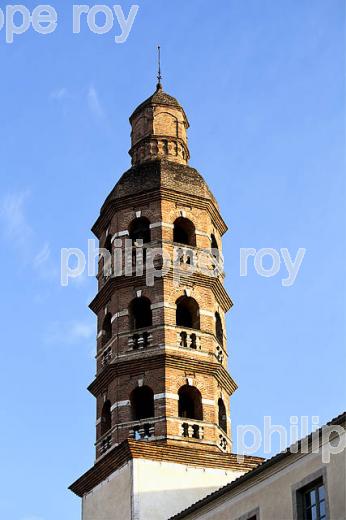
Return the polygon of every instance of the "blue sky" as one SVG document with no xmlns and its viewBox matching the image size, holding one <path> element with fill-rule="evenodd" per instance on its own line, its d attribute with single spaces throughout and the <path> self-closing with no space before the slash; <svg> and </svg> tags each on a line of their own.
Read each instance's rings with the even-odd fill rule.
<svg viewBox="0 0 346 520">
<path fill-rule="evenodd" d="M 80 517 L 80 502 L 66 487 L 94 462 L 95 399 L 86 390 L 94 375 L 95 320 L 87 306 L 96 291 L 95 281 L 85 277 L 63 289 L 59 282 L 59 260 L 61 247 L 86 247 L 91 226 L 106 195 L 129 165 L 129 116 L 135 106 L 151 94 L 155 86 L 155 45 L 162 43 L 164 89 L 179 99 L 189 118 L 190 164 L 200 170 L 217 198 L 230 231 L 223 238 L 228 290 L 235 304 L 228 316 L 230 371 L 240 387 L 232 399 L 233 426 L 250 423 L 262 428 L 264 415 L 271 415 L 273 422 L 288 425 L 290 415 L 319 415 L 322 423 L 341 412 L 345 403 L 345 179 L 344 1 L 340 0 L 293 0 L 284 3 L 273 0 L 174 1 L 138 1 L 140 8 L 126 44 L 114 44 L 117 29 L 100 37 L 83 27 L 80 35 L 71 34 L 72 2 L 55 3 L 60 18 L 55 33 L 45 37 L 30 31 L 7 45 L 0 31 L 0 59 L 2 68 L 0 126 L 0 233 L 2 248 L 2 309 L 3 335 L 1 393 L 2 405 L 0 515 L 7 520 L 72 520 Z M 286 270 L 271 278 L 259 277 L 250 264 L 248 277 L 239 277 L 239 250 L 243 247 L 287 248 L 294 256 L 300 246 L 308 249 L 294 286 L 285 288 L 280 284 Z"/>
</svg>

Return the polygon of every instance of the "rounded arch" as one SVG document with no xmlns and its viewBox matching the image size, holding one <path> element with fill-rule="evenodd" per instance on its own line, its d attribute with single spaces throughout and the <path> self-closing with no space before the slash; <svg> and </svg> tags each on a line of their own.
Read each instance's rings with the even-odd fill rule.
<svg viewBox="0 0 346 520">
<path fill-rule="evenodd" d="M 194 298 L 186 296 L 181 296 L 176 302 L 176 325 L 182 327 L 187 328 L 200 329 L 200 325 L 199 306 L 197 302 Z"/>
<path fill-rule="evenodd" d="M 158 135 L 163 135 L 173 137 L 178 137 L 178 120 L 176 116 L 171 113 L 166 111 L 162 111 L 154 115 L 153 121 L 154 127 L 154 132 Z"/>
<path fill-rule="evenodd" d="M 226 408 L 222 399 L 223 398 L 219 398 L 218 401 L 218 424 L 221 429 L 227 434 L 227 419 Z"/>
<path fill-rule="evenodd" d="M 103 335 L 102 336 L 102 344 L 104 345 L 111 339 L 112 335 L 112 317 L 111 313 L 107 313 L 103 321 L 102 326 Z"/>
<path fill-rule="evenodd" d="M 110 400 L 106 400 L 102 408 L 101 417 L 101 435 L 103 435 L 109 431 L 111 429 L 112 425 L 111 404 Z"/>
<path fill-rule="evenodd" d="M 203 421 L 203 416 L 202 397 L 200 391 L 196 387 L 192 386 L 186 384 L 179 389 L 178 394 L 179 399 L 178 404 L 178 413 L 179 417 L 184 418 Z"/>
<path fill-rule="evenodd" d="M 196 239 L 195 226 L 192 221 L 184 217 L 179 217 L 174 221 L 173 238 L 174 242 L 186 245 L 196 247 Z"/>
<path fill-rule="evenodd" d="M 134 242 L 138 240 L 143 240 L 143 243 L 147 243 L 151 241 L 151 237 L 150 222 L 146 217 L 138 217 L 131 222 L 129 226 L 129 238 Z"/>
<path fill-rule="evenodd" d="M 152 316 L 151 303 L 149 299 L 145 297 L 140 297 L 132 300 L 129 306 L 129 324 L 131 329 L 134 330 L 151 326 L 152 324 Z"/>
<path fill-rule="evenodd" d="M 215 333 L 217 340 L 220 344 L 222 347 L 223 345 L 223 328 L 221 318 L 219 313 L 217 311 L 215 314 Z"/>
<path fill-rule="evenodd" d="M 153 391 L 150 387 L 145 385 L 146 386 L 137 387 L 133 390 L 130 397 L 132 420 L 139 420 L 154 417 L 154 395 Z"/>
</svg>

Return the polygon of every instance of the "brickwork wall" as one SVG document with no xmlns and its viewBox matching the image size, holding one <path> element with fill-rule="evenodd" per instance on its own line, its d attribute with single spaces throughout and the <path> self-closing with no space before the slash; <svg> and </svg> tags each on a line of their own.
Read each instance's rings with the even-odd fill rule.
<svg viewBox="0 0 346 520">
<path fill-rule="evenodd" d="M 97 386 L 97 424 L 96 428 L 97 458 L 105 452 L 104 439 L 111 438 L 105 449 L 134 435 L 134 426 L 144 428 L 144 423 L 150 423 L 150 439 L 180 440 L 184 443 L 201 444 L 204 449 L 230 450 L 230 439 L 225 446 L 219 444 L 225 433 L 218 427 L 218 398 L 223 398 L 229 420 L 229 391 L 216 375 L 217 366 L 227 366 L 226 338 L 224 334 L 222 347 L 216 336 L 215 312 L 219 314 L 225 332 L 225 312 L 230 305 L 224 294 L 207 274 L 215 268 L 215 259 L 208 255 L 203 256 L 207 271 L 190 275 L 201 251 L 210 251 L 213 234 L 221 254 L 222 248 L 221 237 L 225 230 L 216 202 L 202 178 L 195 170 L 175 163 L 186 163 L 187 157 L 175 148 L 176 144 L 187 147 L 186 128 L 188 124 L 184 112 L 180 107 L 156 106 L 146 107 L 132 117 L 132 155 L 135 163 L 149 159 L 145 154 L 168 155 L 171 162 L 153 163 L 142 170 L 134 168 L 125 173 L 108 198 L 94 227 L 102 247 L 112 238 L 113 248 L 121 239 L 123 248 L 133 219 L 144 216 L 150 223 L 150 247 L 162 247 L 165 255 L 170 258 L 171 268 L 163 278 L 156 278 L 152 286 L 146 285 L 146 271 L 140 276 L 123 276 L 113 279 L 103 275 L 103 258 L 99 263 L 99 292 L 93 305 L 97 316 L 97 380 L 101 381 L 108 365 L 126 362 L 126 375 L 123 369 L 110 380 Z M 179 280 L 175 276 L 177 269 L 172 263 L 177 253 L 177 246 L 174 242 L 174 223 L 179 217 L 192 222 L 195 229 L 194 245 L 191 249 L 193 257 L 190 263 L 184 258 L 179 266 L 182 275 Z M 189 427 L 189 437 L 184 436 L 184 423 L 194 424 L 194 420 L 179 417 L 179 389 L 185 385 L 196 388 L 201 394 L 204 421 L 195 420 L 195 431 Z M 191 297 L 198 303 L 200 328 L 187 330 L 176 326 L 176 301 L 182 296 Z M 154 393 L 154 417 L 135 422 L 130 400 L 134 388 L 148 386 Z M 139 296 L 149 299 L 152 311 L 152 325 L 140 330 L 132 330 L 130 310 L 130 302 Z M 112 429 L 101 436 L 101 414 L 105 400 L 110 400 L 112 411 Z M 177 366 L 163 362 L 154 369 L 150 364 L 152 358 L 169 352 L 179 357 Z M 111 339 L 105 343 L 104 319 L 107 314 L 112 316 Z M 220 271 L 218 284 L 223 284 L 223 273 Z M 181 331 L 186 333 L 187 343 L 182 340 Z M 170 157 L 176 153 L 176 160 Z M 150 188 L 156 194 L 151 196 Z M 140 148 L 145 141 L 145 149 Z"/>
<path fill-rule="evenodd" d="M 155 423 L 155 430 L 154 437 L 182 438 L 182 425 L 187 420 L 179 417 L 178 408 L 178 397 L 179 389 L 188 383 L 199 390 L 202 400 L 203 418 L 203 439 L 193 439 L 193 442 L 213 443 L 218 444 L 221 431 L 218 427 L 218 399 L 222 397 L 227 411 L 229 408 L 229 397 L 220 387 L 214 377 L 193 372 L 177 370 L 170 368 L 145 371 L 139 371 L 135 374 L 121 376 L 112 382 L 97 399 L 97 416 L 98 420 L 96 438 L 101 438 L 101 425 L 100 420 L 104 401 L 109 400 L 113 408 L 112 413 L 112 443 L 118 444 L 130 436 L 134 424 L 139 424 L 140 421 L 134 421 L 130 400 L 132 392 L 139 386 L 149 386 L 154 392 L 154 417 L 142 421 L 142 423 Z M 187 421 L 193 423 L 202 424 L 200 421 Z M 229 421 L 229 410 L 226 417 Z M 160 418 L 165 420 L 156 422 Z M 100 449 L 96 452 L 100 456 Z"/>
<path fill-rule="evenodd" d="M 172 161 L 183 164 L 187 163 L 189 156 L 186 131 L 188 124 L 183 110 L 178 107 L 156 105 L 147 107 L 132 118 L 131 147 L 130 152 L 133 164 L 143 163 L 158 157 L 165 157 Z"/>
</svg>

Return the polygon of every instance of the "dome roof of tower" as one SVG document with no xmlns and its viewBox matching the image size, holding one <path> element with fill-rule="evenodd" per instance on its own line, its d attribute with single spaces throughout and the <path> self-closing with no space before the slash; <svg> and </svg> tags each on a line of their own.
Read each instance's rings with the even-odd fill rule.
<svg viewBox="0 0 346 520">
<path fill-rule="evenodd" d="M 163 160 L 155 160 L 138 166 L 134 166 L 124 173 L 116 184 L 114 188 L 107 198 L 106 201 L 119 199 L 123 197 L 135 195 L 161 188 L 173 190 L 177 193 L 192 193 L 196 197 L 202 197 L 212 201 L 217 208 L 218 205 L 206 182 L 200 173 L 195 169 L 187 165 L 183 165 L 162 159 Z"/>
<path fill-rule="evenodd" d="M 130 117 L 130 122 L 134 116 L 145 108 L 149 106 L 159 105 L 172 106 L 170 107 L 180 108 L 184 113 L 185 117 L 186 117 L 185 113 L 183 109 L 179 103 L 176 98 L 175 98 L 163 91 L 161 84 L 158 84 L 155 92 L 148 98 L 137 107 L 134 111 Z"/>
<path fill-rule="evenodd" d="M 106 199 L 101 209 L 100 216 L 93 227 L 93 231 L 98 237 L 104 228 L 104 223 L 109 221 L 110 216 L 114 211 L 114 207 L 121 205 L 121 200 L 126 200 L 130 197 L 134 198 L 145 194 L 150 198 L 151 194 L 155 192 L 164 190 L 165 193 L 169 192 L 173 198 L 193 196 L 196 201 L 199 200 L 211 205 L 216 213 L 220 228 L 221 235 L 228 229 L 219 212 L 219 206 L 202 175 L 195 169 L 187 165 L 184 165 L 165 160 L 155 160 L 131 168 L 123 174 Z"/>
</svg>

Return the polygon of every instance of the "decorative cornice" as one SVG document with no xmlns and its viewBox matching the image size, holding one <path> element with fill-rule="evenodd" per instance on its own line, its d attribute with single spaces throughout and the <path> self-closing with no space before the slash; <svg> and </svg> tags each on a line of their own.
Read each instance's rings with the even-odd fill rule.
<svg viewBox="0 0 346 520">
<path fill-rule="evenodd" d="M 201 449 L 194 446 L 192 448 L 178 442 L 165 442 L 161 441 L 155 442 L 137 441 L 130 439 L 120 444 L 110 451 L 90 469 L 68 488 L 81 497 L 89 492 L 108 477 L 115 471 L 123 466 L 132 459 L 143 459 L 164 462 L 168 462 L 204 468 L 213 468 L 246 472 L 256 467 L 264 460 L 258 457 L 244 456 L 243 462 L 238 462 L 236 454 L 230 454 Z"/>
<path fill-rule="evenodd" d="M 228 228 L 221 215 L 218 208 L 212 199 L 185 192 L 185 193 L 168 188 L 162 187 L 145 190 L 138 194 L 129 195 L 114 199 L 107 199 L 102 207 L 100 215 L 92 227 L 92 231 L 99 240 L 104 230 L 108 225 L 115 212 L 128 207 L 138 206 L 148 202 L 148 196 L 150 196 L 150 201 L 159 200 L 170 200 L 176 203 L 179 196 L 179 202 L 184 205 L 190 205 L 197 208 L 208 211 L 216 228 L 218 228 L 221 236 L 226 232 Z"/>
<path fill-rule="evenodd" d="M 163 187 L 160 191 L 161 191 L 162 195 L 162 199 L 169 200 L 176 202 L 179 196 L 179 203 L 183 204 L 188 205 L 209 211 L 212 218 L 214 224 L 218 229 L 221 236 L 228 230 L 228 228 L 222 217 L 218 208 L 212 199 L 208 199 L 204 197 L 201 197 L 195 194 L 191 194 L 187 192 L 184 193 Z"/>
<path fill-rule="evenodd" d="M 124 276 L 109 277 L 98 293 L 89 305 L 89 308 L 96 314 L 106 305 L 115 291 L 125 287 L 136 285 L 137 286 L 146 286 L 146 275 L 138 276 Z M 184 273 L 179 273 L 182 288 L 186 283 L 209 288 L 213 291 L 214 295 L 225 313 L 234 305 L 219 277 L 208 276 L 202 273 L 192 273 L 188 273 L 184 277 Z M 171 268 L 168 273 L 161 278 L 155 278 L 154 284 L 161 282 L 167 279 L 173 280 L 173 269 Z"/>
<path fill-rule="evenodd" d="M 161 200 L 160 190 L 156 189 L 151 189 L 149 190 L 144 190 L 139 194 L 130 195 L 116 199 L 108 199 L 108 197 L 103 205 L 99 216 L 91 229 L 95 236 L 99 239 L 101 238 L 102 234 L 114 215 L 114 213 L 129 206 L 139 206 L 147 201 L 150 194 L 150 201 Z"/>
<path fill-rule="evenodd" d="M 216 379 L 229 395 L 233 394 L 238 387 L 224 366 L 219 363 L 201 359 L 194 359 L 180 356 L 163 351 L 161 353 L 137 359 L 118 360 L 108 365 L 98 374 L 93 382 L 89 385 L 88 390 L 96 397 L 116 378 L 123 375 L 128 375 L 133 376 L 144 373 L 142 372 L 167 367 L 184 371 L 186 370 L 215 377 Z"/>
<path fill-rule="evenodd" d="M 132 146 L 128 152 L 132 159 L 132 164 L 135 166 L 163 158 L 170 161 L 186 165 L 191 156 L 186 142 L 182 138 L 164 135 L 159 135 L 150 133 L 149 135 L 143 137 Z M 163 143 L 167 143 L 168 149 L 164 154 L 162 149 Z M 171 144 L 174 144 L 174 149 L 175 153 L 172 153 Z M 181 148 L 179 151 L 179 144 Z M 161 154 L 159 151 L 161 148 Z M 182 152 L 184 149 L 184 155 Z"/>
</svg>

